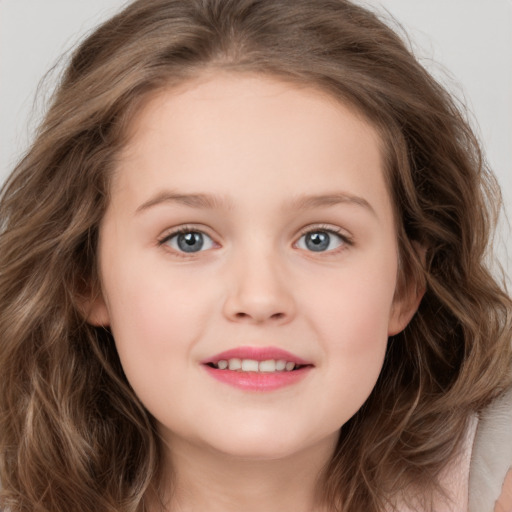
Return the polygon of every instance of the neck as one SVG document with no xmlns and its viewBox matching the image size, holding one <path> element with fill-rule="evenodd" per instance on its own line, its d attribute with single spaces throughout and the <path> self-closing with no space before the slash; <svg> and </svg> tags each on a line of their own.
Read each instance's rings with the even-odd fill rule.
<svg viewBox="0 0 512 512">
<path fill-rule="evenodd" d="M 167 478 L 165 487 L 165 510 L 169 512 L 197 512 L 201 511 L 214 512 L 261 512 L 326 512 L 318 504 L 319 500 L 318 485 L 323 469 L 330 459 L 337 440 L 334 437 L 284 458 L 268 460 L 248 459 L 233 456 L 200 447 L 181 441 L 172 443 L 172 457 L 168 456 L 168 468 L 172 468 L 172 478 Z"/>
</svg>

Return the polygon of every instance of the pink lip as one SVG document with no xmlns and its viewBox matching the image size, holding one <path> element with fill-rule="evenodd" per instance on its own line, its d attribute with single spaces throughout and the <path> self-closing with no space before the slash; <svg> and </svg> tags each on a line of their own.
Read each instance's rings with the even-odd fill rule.
<svg viewBox="0 0 512 512">
<path fill-rule="evenodd" d="M 271 373 L 249 372 L 245 372 L 226 370 L 221 370 L 205 365 L 202 367 L 207 371 L 209 375 L 221 382 L 246 391 L 260 391 L 258 392 L 272 391 L 294 384 L 305 378 L 308 373 L 312 370 L 313 366 L 306 366 L 296 370 Z"/>
<path fill-rule="evenodd" d="M 289 352 L 276 347 L 257 347 L 243 346 L 228 350 L 201 361 L 202 364 L 213 363 L 217 364 L 221 360 L 227 360 L 235 358 L 242 359 L 250 359 L 259 361 L 263 361 L 272 359 L 279 360 L 284 360 L 295 363 L 299 365 L 310 365 L 313 364 Z"/>
<path fill-rule="evenodd" d="M 276 390 L 296 383 L 305 378 L 312 369 L 313 365 L 307 361 L 279 348 L 271 347 L 239 347 L 234 349 L 222 352 L 201 362 L 204 368 L 210 376 L 221 382 L 245 391 L 256 391 L 263 392 Z M 262 372 L 247 372 L 227 370 L 222 370 L 209 366 L 208 363 L 217 363 L 221 360 L 228 360 L 233 358 L 244 359 L 250 359 L 261 361 L 272 359 L 293 362 L 298 365 L 305 365 L 293 371 L 270 372 L 268 373 Z"/>
</svg>

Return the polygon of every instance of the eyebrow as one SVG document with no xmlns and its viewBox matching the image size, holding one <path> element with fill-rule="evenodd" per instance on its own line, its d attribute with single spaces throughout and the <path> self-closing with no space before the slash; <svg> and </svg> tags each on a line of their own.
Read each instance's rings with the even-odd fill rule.
<svg viewBox="0 0 512 512">
<path fill-rule="evenodd" d="M 339 204 L 350 204 L 362 207 L 367 210 L 375 216 L 377 216 L 376 212 L 370 203 L 362 197 L 343 192 L 337 192 L 337 193 L 314 195 L 302 195 L 295 198 L 290 201 L 291 208 L 299 210 L 304 209 L 311 209 L 315 208 L 335 206 Z"/>
<path fill-rule="evenodd" d="M 231 202 L 224 198 L 216 195 L 198 193 L 200 194 L 187 194 L 177 193 L 170 191 L 162 191 L 142 204 L 136 209 L 136 213 L 138 213 L 158 205 L 168 203 L 177 203 L 194 208 L 203 209 L 231 209 L 232 205 Z"/>
<path fill-rule="evenodd" d="M 233 206 L 231 202 L 225 198 L 217 195 L 198 193 L 190 194 L 186 194 L 169 191 L 162 191 L 139 206 L 136 210 L 136 214 L 156 206 L 167 203 L 178 203 L 192 208 L 205 209 L 232 209 Z M 336 193 L 312 195 L 300 195 L 290 200 L 287 206 L 293 210 L 302 210 L 334 206 L 341 204 L 350 204 L 362 207 L 371 213 L 376 216 L 375 210 L 367 200 L 361 197 L 343 192 Z"/>
</svg>

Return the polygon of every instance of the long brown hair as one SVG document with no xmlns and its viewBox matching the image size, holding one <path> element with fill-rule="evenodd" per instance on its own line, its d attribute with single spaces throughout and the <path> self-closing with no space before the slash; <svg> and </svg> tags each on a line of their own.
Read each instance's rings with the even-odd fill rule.
<svg viewBox="0 0 512 512">
<path fill-rule="evenodd" d="M 149 493 L 157 493 L 162 455 L 152 419 L 126 382 L 110 332 L 87 324 L 83 314 L 84 297 L 99 291 L 96 263 L 98 226 L 108 202 L 110 176 L 119 150 L 126 141 L 127 126 L 148 95 L 161 88 L 183 83 L 208 69 L 267 74 L 294 83 L 311 85 L 354 107 L 378 129 L 383 141 L 388 183 L 395 206 L 401 269 L 397 293 L 405 293 L 405 281 L 427 290 L 418 312 L 404 332 L 390 339 L 382 373 L 367 403 L 341 430 L 338 446 L 321 482 L 324 501 L 334 510 L 378 512 L 400 489 L 419 488 L 427 501 L 439 485 L 437 477 L 458 449 L 469 418 L 511 384 L 511 300 L 488 269 L 486 257 L 500 204 L 500 192 L 463 113 L 449 96 L 418 63 L 399 37 L 373 14 L 345 0 L 137 0 L 90 35 L 74 53 L 34 143 L 5 184 L 0 205 L 0 415 L 0 506 L 10 511 L 143 511 Z M 418 254 L 418 246 L 426 249 L 425 262 Z"/>
</svg>

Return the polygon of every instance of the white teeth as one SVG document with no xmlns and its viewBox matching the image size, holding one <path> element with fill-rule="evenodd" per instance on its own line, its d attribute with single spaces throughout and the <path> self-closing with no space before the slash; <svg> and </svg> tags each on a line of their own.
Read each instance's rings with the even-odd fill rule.
<svg viewBox="0 0 512 512">
<path fill-rule="evenodd" d="M 276 363 L 276 370 L 279 371 L 285 370 L 286 365 L 286 361 L 284 360 L 277 360 Z"/>
<path fill-rule="evenodd" d="M 229 365 L 228 363 L 229 370 L 238 370 L 242 368 L 242 362 L 241 360 L 237 358 L 234 358 L 229 360 Z"/>
<path fill-rule="evenodd" d="M 276 361 L 274 360 L 267 360 L 265 361 L 261 361 L 259 364 L 259 371 L 262 372 L 275 372 L 276 370 Z"/>
<path fill-rule="evenodd" d="M 285 360 L 270 360 L 260 361 L 249 359 L 232 358 L 228 360 L 219 360 L 216 364 L 216 368 L 223 370 L 227 369 L 236 371 L 251 372 L 259 372 L 268 373 L 284 371 L 291 371 L 295 369 L 296 365 L 294 362 L 288 362 Z"/>
<path fill-rule="evenodd" d="M 250 372 L 257 372 L 259 368 L 258 367 L 258 361 L 249 359 L 243 359 L 242 362 L 242 371 Z"/>
</svg>

